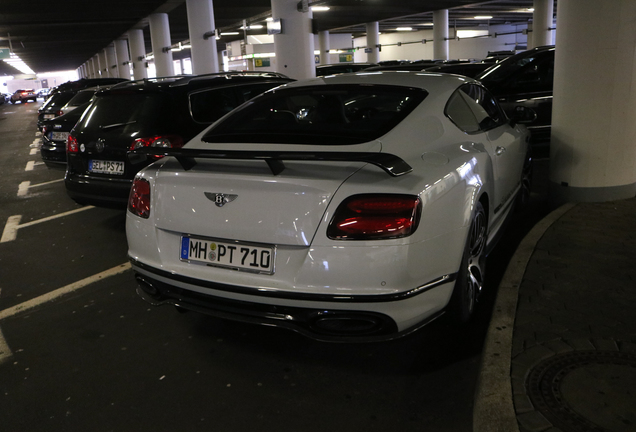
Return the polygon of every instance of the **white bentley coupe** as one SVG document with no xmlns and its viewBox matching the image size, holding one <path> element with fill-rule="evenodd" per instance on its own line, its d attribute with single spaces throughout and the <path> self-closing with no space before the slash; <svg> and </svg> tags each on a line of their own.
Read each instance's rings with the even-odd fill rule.
<svg viewBox="0 0 636 432">
<path fill-rule="evenodd" d="M 405 335 L 447 312 L 460 322 L 470 320 L 484 281 L 485 259 L 513 208 L 528 196 L 531 170 L 526 126 L 534 113 L 524 107 L 510 120 L 490 94 L 478 81 L 455 75 L 414 72 L 360 72 L 294 82 L 269 91 L 238 107 L 179 149 L 147 148 L 130 153 L 129 158 L 160 158 L 137 175 L 131 188 L 127 217 L 128 254 L 139 285 L 138 293 L 152 304 L 170 304 L 223 318 L 284 327 L 322 341 L 365 341 L 389 339 Z"/>
</svg>

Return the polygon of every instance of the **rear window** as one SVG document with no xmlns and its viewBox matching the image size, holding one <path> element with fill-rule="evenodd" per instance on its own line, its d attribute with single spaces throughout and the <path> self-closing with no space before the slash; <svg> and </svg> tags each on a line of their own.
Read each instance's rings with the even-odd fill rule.
<svg viewBox="0 0 636 432">
<path fill-rule="evenodd" d="M 355 144 L 370 141 L 384 135 L 402 121 L 426 97 L 427 92 L 421 89 L 396 86 L 376 85 L 322 85 L 310 87 L 280 89 L 258 97 L 209 130 L 202 139 L 206 142 L 230 142 L 339 145 Z"/>
<path fill-rule="evenodd" d="M 78 106 L 90 101 L 94 94 L 94 91 L 90 90 L 92 91 L 81 91 L 76 94 L 71 98 L 67 104 L 67 105 L 72 106 Z"/>
<path fill-rule="evenodd" d="M 74 95 L 73 93 L 63 92 L 65 93 L 58 93 L 54 95 L 46 105 L 46 109 L 60 108 L 66 104 Z"/>
<path fill-rule="evenodd" d="M 196 123 L 208 124 L 212 123 L 246 101 L 272 88 L 284 83 L 280 81 L 275 82 L 266 82 L 210 89 L 201 90 L 193 93 L 189 96 L 190 104 L 190 112 L 193 119 Z"/>
<path fill-rule="evenodd" d="M 129 94 L 106 94 L 97 98 L 94 102 L 85 112 L 78 124 L 77 129 L 83 132 L 97 132 L 111 130 L 126 134 L 139 130 L 140 125 L 148 126 L 165 124 L 170 121 L 169 102 L 166 95 L 157 93 L 131 93 Z"/>
</svg>

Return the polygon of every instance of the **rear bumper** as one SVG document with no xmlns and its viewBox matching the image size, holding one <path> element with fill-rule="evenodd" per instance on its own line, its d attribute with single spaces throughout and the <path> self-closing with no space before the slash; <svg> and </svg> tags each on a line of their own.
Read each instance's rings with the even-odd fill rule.
<svg viewBox="0 0 636 432">
<path fill-rule="evenodd" d="M 60 167 L 64 168 L 66 164 L 67 160 L 66 153 L 66 146 L 61 143 L 52 142 L 45 139 L 40 149 L 40 153 L 43 160 L 48 167 Z"/>
<path fill-rule="evenodd" d="M 127 204 L 129 194 L 132 183 L 131 179 L 101 178 L 96 178 L 83 175 L 69 174 L 68 171 L 65 177 L 65 185 L 67 193 L 71 198 L 79 203 L 104 207 L 125 208 Z"/>
<path fill-rule="evenodd" d="M 425 297 L 421 293 L 404 298 L 385 296 L 370 296 L 366 299 L 361 296 L 338 301 L 323 295 L 307 295 L 286 297 L 286 293 L 269 293 L 276 301 L 260 302 L 259 293 L 244 298 L 252 297 L 255 301 L 243 300 L 223 296 L 224 292 L 228 292 L 234 288 L 239 293 L 249 290 L 243 287 L 232 287 L 207 281 L 200 281 L 153 268 L 131 258 L 133 268 L 138 285 L 137 293 L 146 301 L 156 306 L 168 304 L 225 319 L 284 328 L 297 332 L 313 339 L 331 342 L 369 342 L 396 339 L 417 330 L 442 315 L 443 310 L 425 317 L 415 325 L 400 331 L 399 324 L 388 314 L 382 312 L 382 305 L 391 303 L 390 309 L 395 308 L 396 303 L 414 301 L 419 296 Z M 431 284 L 431 289 L 454 281 L 454 274 L 450 277 L 437 283 Z M 188 289 L 195 285 L 199 290 Z"/>
</svg>

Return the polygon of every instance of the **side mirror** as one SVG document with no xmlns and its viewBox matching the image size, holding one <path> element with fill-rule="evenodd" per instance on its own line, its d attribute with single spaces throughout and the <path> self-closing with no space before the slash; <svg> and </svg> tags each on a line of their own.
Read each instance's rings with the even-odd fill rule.
<svg viewBox="0 0 636 432">
<path fill-rule="evenodd" d="M 537 114 L 535 110 L 531 108 L 524 106 L 516 106 L 510 116 L 510 120 L 512 124 L 530 124 L 534 122 L 537 118 Z"/>
</svg>

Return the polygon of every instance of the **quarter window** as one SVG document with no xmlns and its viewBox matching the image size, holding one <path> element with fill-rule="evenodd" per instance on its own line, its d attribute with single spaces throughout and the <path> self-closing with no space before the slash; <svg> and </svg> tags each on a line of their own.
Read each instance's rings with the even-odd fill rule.
<svg viewBox="0 0 636 432">
<path fill-rule="evenodd" d="M 494 98 L 487 90 L 480 86 L 475 84 L 465 84 L 458 89 L 450 98 L 446 108 L 446 114 L 456 125 L 460 129 L 468 133 L 473 133 L 481 131 L 485 131 L 504 124 L 507 120 L 506 116 Z"/>
</svg>

